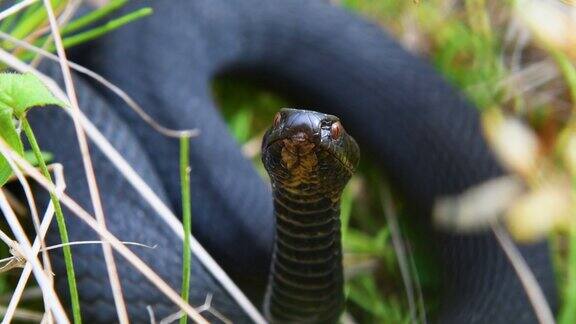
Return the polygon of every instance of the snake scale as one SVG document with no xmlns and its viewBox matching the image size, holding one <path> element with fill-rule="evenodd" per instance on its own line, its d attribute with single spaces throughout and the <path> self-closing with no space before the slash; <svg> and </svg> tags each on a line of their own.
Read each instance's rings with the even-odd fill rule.
<svg viewBox="0 0 576 324">
<path fill-rule="evenodd" d="M 176 129 L 200 128 L 202 134 L 191 145 L 193 233 L 257 306 L 263 302 L 275 238 L 272 196 L 269 186 L 258 176 L 250 162 L 243 157 L 219 113 L 211 91 L 211 80 L 218 75 L 236 75 L 259 79 L 300 106 L 338 116 L 362 149 L 364 155 L 381 166 L 411 208 L 411 213 L 427 224 L 435 198 L 459 192 L 504 173 L 482 138 L 478 115 L 473 107 L 455 91 L 428 64 L 406 52 L 377 25 L 323 0 L 157 0 L 145 3 L 155 9 L 152 16 L 125 27 L 71 53 L 73 59 L 96 70 L 135 97 L 160 124 Z M 443 323 L 533 323 L 537 321 L 517 276 L 491 233 L 456 235 L 428 230 L 427 236 L 444 279 L 440 310 L 434 320 Z M 152 131 L 118 99 L 76 77 L 80 100 L 85 112 L 163 200 L 177 210 L 181 209 L 177 169 L 178 144 Z M 157 249 L 130 248 L 177 290 L 180 283 L 181 243 L 140 198 L 97 149 L 92 149 L 109 229 L 122 240 L 157 245 Z M 91 206 L 71 122 L 57 109 L 43 109 L 30 114 L 44 150 L 52 151 L 67 171 L 68 192 L 86 208 Z M 100 246 L 78 246 L 73 248 L 83 314 L 91 322 L 107 323 L 117 321 Z M 135 322 L 149 322 L 146 306 L 151 305 L 158 319 L 177 309 L 123 260 L 116 257 L 130 317 Z M 193 258 L 191 304 L 202 305 L 208 293 L 214 295 L 212 306 L 235 323 L 251 321 L 199 262 Z M 556 308 L 556 293 L 547 243 L 520 247 L 552 307 Z M 84 224 L 68 215 L 71 241 L 97 238 Z M 56 285 L 63 294 L 67 291 L 62 260 L 55 254 Z M 49 234 L 49 244 L 58 241 L 55 229 Z M 131 10 L 145 2 L 132 2 L 126 10 Z M 43 69 L 54 70 L 45 62 Z"/>
</svg>

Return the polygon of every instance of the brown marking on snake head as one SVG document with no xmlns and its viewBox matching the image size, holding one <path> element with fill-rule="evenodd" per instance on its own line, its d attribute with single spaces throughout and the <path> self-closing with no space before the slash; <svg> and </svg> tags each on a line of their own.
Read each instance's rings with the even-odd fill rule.
<svg viewBox="0 0 576 324">
<path fill-rule="evenodd" d="M 317 157 L 314 151 L 316 145 L 309 141 L 307 134 L 300 132 L 287 139 L 282 140 L 283 145 L 281 153 L 282 164 L 291 172 L 294 177 L 299 178 L 313 171 L 318 163 Z"/>
</svg>

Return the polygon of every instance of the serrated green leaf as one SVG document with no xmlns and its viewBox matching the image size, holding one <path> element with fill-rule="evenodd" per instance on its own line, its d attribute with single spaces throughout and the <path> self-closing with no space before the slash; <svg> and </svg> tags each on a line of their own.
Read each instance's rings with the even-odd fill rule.
<svg viewBox="0 0 576 324">
<path fill-rule="evenodd" d="M 20 74 L 14 73 L 0 73 L 0 104 L 13 108 L 14 115 L 18 118 L 22 117 L 28 109 L 36 106 L 55 105 L 63 107 L 67 105 L 56 98 L 38 78 L 31 73 Z"/>
<path fill-rule="evenodd" d="M 0 108 L 0 135 L 14 150 L 20 154 L 23 154 L 23 145 L 18 133 L 15 127 L 13 120 L 13 115 L 12 110 L 5 107 Z M 0 187 L 5 184 L 5 183 L 11 175 L 12 171 L 6 159 L 0 154 Z"/>
</svg>

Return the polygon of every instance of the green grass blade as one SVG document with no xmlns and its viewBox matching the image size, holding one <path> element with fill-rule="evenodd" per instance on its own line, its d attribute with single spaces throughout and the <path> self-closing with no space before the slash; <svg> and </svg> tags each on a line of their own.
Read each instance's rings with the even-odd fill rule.
<svg viewBox="0 0 576 324">
<path fill-rule="evenodd" d="M 4 19 L 0 25 L 0 30 L 4 32 L 8 32 L 8 31 L 15 23 L 20 16 L 19 14 L 12 14 Z"/>
<path fill-rule="evenodd" d="M 53 204 L 58 227 L 62 244 L 65 244 L 62 248 L 66 267 L 68 284 L 71 298 L 72 310 L 74 321 L 77 324 L 81 323 L 80 306 L 75 273 L 73 265 L 71 247 L 68 245 L 69 239 L 63 213 L 58 197 L 54 194 L 50 193 L 51 200 Z M 40 169 L 43 175 L 50 181 L 52 181 L 51 176 L 46 165 L 44 158 L 31 127 L 26 118 L 24 116 L 21 120 L 21 124 L 33 152 L 39 164 Z"/>
<path fill-rule="evenodd" d="M 190 177 L 189 154 L 189 146 L 190 138 L 184 135 L 180 140 L 180 170 L 181 184 L 183 223 L 184 238 L 183 241 L 183 263 L 182 283 L 181 296 L 184 301 L 188 303 L 189 296 L 191 269 L 191 254 L 190 245 L 191 223 L 191 212 L 190 189 Z M 183 315 L 178 322 L 181 324 L 186 324 L 189 316 Z"/>
<path fill-rule="evenodd" d="M 79 18 L 72 21 L 62 28 L 61 33 L 64 36 L 71 33 L 76 31 L 107 16 L 113 12 L 123 7 L 128 1 L 126 0 L 112 0 L 107 4 Z"/>
<path fill-rule="evenodd" d="M 111 21 L 101 26 L 95 28 L 88 31 L 64 38 L 63 43 L 64 47 L 68 48 L 91 40 L 95 39 L 105 34 L 121 27 L 129 23 L 152 14 L 152 9 L 147 7 L 138 10 L 126 15 Z M 53 45 L 50 51 L 54 51 Z"/>
<path fill-rule="evenodd" d="M 561 52 L 556 50 L 551 50 L 551 53 L 557 64 L 559 68 L 562 73 L 568 87 L 571 99 L 574 107 L 576 107 L 576 68 L 567 56 Z"/>
</svg>

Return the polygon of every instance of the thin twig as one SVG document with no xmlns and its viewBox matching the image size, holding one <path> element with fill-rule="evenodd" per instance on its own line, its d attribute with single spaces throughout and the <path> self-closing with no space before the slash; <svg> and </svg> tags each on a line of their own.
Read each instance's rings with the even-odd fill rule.
<svg viewBox="0 0 576 324">
<path fill-rule="evenodd" d="M 86 245 L 99 244 L 103 244 L 103 241 L 74 241 L 66 244 L 60 244 L 52 245 L 47 247 L 46 250 L 52 250 L 60 248 L 64 246 L 69 246 Z M 141 247 L 152 249 L 156 249 L 157 245 L 151 246 L 148 245 L 135 242 L 129 242 L 121 241 L 122 244 L 127 245 Z"/>
<path fill-rule="evenodd" d="M 22 272 L 17 285 L 10 300 L 5 316 L 1 324 L 10 323 L 11 321 L 11 316 L 15 311 L 21 298 L 21 296 L 24 290 L 32 269 L 30 263 L 27 263 Z M 47 208 L 40 226 L 40 237 L 36 237 L 33 247 L 33 251 L 36 255 L 41 247 L 39 242 L 45 235 L 54 215 L 54 206 L 51 200 Z M 62 165 L 58 164 L 53 165 L 55 177 L 56 188 L 59 193 L 63 191 L 66 187 L 64 179 Z"/>
<path fill-rule="evenodd" d="M 400 271 L 405 288 L 410 314 L 410 319 L 412 323 L 416 323 L 416 317 L 417 311 L 414 294 L 414 287 L 412 281 L 410 270 L 407 259 L 407 252 L 400 230 L 397 219 L 395 208 L 394 208 L 390 193 L 385 185 L 383 185 L 382 196 L 384 212 L 391 235 L 392 241 L 397 258 Z"/>
<path fill-rule="evenodd" d="M 75 241 L 64 244 L 65 243 L 53 245 L 47 247 L 43 250 L 41 249 L 39 250 L 40 252 L 53 250 L 67 246 L 91 245 L 96 244 L 103 244 L 103 241 L 98 241 L 95 240 L 91 241 Z M 122 244 L 126 245 L 142 247 L 151 249 L 155 249 L 158 245 L 151 246 L 144 244 L 133 242 L 129 242 L 121 241 Z M 9 261 L 13 260 L 16 256 L 13 256 L 1 259 L 0 258 L 0 263 Z"/>
<path fill-rule="evenodd" d="M 38 0 L 26 0 L 19 2 L 8 8 L 0 12 L 0 21 L 14 14 L 15 14 L 21 10 L 36 2 Z"/>
<path fill-rule="evenodd" d="M 13 293 L 5 313 L 2 323 L 3 324 L 11 323 L 12 318 L 15 314 L 17 307 L 25 288 L 32 270 L 32 264 L 29 262 L 27 262 L 21 274 L 17 285 L 13 292 Z M 40 251 L 41 247 L 40 243 L 43 239 L 48 229 L 53 217 L 54 213 L 52 202 L 50 202 L 47 209 L 42 221 L 40 228 L 39 237 L 36 238 L 32 247 L 34 255 L 35 255 Z"/>
<path fill-rule="evenodd" d="M 8 223 L 19 243 L 19 244 L 15 249 L 25 257 L 28 262 L 32 264 L 32 270 L 38 283 L 42 290 L 44 295 L 44 299 L 49 304 L 54 316 L 59 323 L 70 323 L 61 304 L 51 284 L 51 280 L 47 276 L 35 255 L 23 229 L 19 223 L 16 216 L 11 209 L 2 191 L 0 191 L 0 207 Z M 10 153 L 6 145 L 2 154 Z M 5 145 L 3 139 L 1 144 Z"/>
<path fill-rule="evenodd" d="M 67 94 L 71 105 L 71 113 L 79 145 L 93 208 L 97 222 L 103 227 L 106 227 L 105 219 L 101 200 L 89 150 L 88 143 L 84 131 L 79 122 L 78 113 L 80 110 L 70 70 L 68 64 L 59 29 L 50 0 L 43 0 L 44 6 L 46 10 L 51 28 L 51 33 L 54 40 L 59 59 Z M 120 323 L 129 323 L 127 309 L 124 300 L 119 277 L 111 246 L 104 242 L 102 248 L 114 299 L 117 313 Z"/>
<path fill-rule="evenodd" d="M 30 186 L 26 178 L 22 172 L 13 164 L 11 164 L 10 167 L 20 183 L 23 189 L 28 205 L 30 212 L 32 216 L 32 222 L 35 230 L 37 234 L 37 236 L 41 236 L 40 225 L 40 220 L 38 214 L 34 197 Z M 43 260 L 45 268 L 47 273 L 51 273 L 50 259 L 49 259 L 44 241 L 41 238 L 40 242 L 40 246 L 43 253 Z M 13 163 L 10 160 L 9 163 Z"/>
<path fill-rule="evenodd" d="M 150 324 L 156 324 L 156 320 L 153 308 L 149 305 L 146 307 L 150 320 Z"/>
<path fill-rule="evenodd" d="M 52 271 L 51 264 L 45 244 L 44 239 L 43 240 L 44 235 L 41 230 L 40 219 L 39 219 L 35 201 L 32 191 L 28 182 L 26 178 L 17 166 L 12 161 L 8 161 L 13 172 L 16 176 L 20 183 L 24 191 L 30 210 L 32 217 L 32 222 L 35 229 L 42 254 L 44 270 L 46 273 L 48 278 L 52 281 L 52 276 L 51 278 Z M 48 302 L 44 300 L 46 311 L 49 312 Z M 53 285 L 53 282 L 50 284 Z"/>
<path fill-rule="evenodd" d="M 551 324 L 555 323 L 554 317 L 544 294 L 532 271 L 506 231 L 501 225 L 496 223 L 492 225 L 492 229 L 499 243 L 516 272 L 519 279 L 524 288 L 530 302 L 540 323 L 543 324 Z"/>
<path fill-rule="evenodd" d="M 222 323 L 226 324 L 230 324 L 234 323 L 224 316 L 219 312 L 212 307 L 212 302 L 213 296 L 211 293 L 207 293 L 205 303 L 195 308 L 199 313 L 207 312 L 219 319 Z M 179 311 L 169 315 L 160 321 L 159 324 L 169 324 L 174 322 L 179 319 L 181 320 L 184 316 L 185 317 L 182 311 Z M 151 311 L 151 309 L 148 310 Z"/>
<path fill-rule="evenodd" d="M 424 296 L 422 288 L 419 277 L 418 270 L 414 261 L 413 255 L 411 254 L 409 259 L 411 268 L 414 275 L 415 289 L 417 297 L 419 311 L 420 315 L 419 319 L 421 324 L 427 324 L 427 316 L 426 309 L 424 301 Z"/>
</svg>

